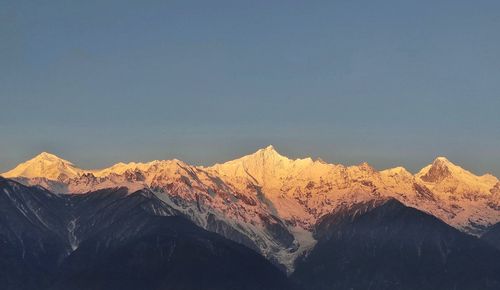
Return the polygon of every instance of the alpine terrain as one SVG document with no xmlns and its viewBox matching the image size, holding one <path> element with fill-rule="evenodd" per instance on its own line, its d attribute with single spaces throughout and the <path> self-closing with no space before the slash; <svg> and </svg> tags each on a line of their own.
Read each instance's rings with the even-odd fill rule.
<svg viewBox="0 0 500 290">
<path fill-rule="evenodd" d="M 0 183 L 0 253 L 4 270 L 0 275 L 0 282 L 11 289 L 50 289 L 381 289 L 500 289 L 500 247 L 499 243 L 500 203 L 500 180 L 491 174 L 478 176 L 440 156 L 415 174 L 399 167 L 378 171 L 366 163 L 349 166 L 305 158 L 294 160 L 281 155 L 272 145 L 241 158 L 207 167 L 191 165 L 179 160 L 157 160 L 146 163 L 119 163 L 103 169 L 81 169 L 71 162 L 45 152 L 3 174 Z"/>
</svg>

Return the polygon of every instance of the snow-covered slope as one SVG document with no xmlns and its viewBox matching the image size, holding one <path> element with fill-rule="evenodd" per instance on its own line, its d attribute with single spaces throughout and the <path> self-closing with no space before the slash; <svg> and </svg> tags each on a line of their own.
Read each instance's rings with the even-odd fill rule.
<svg viewBox="0 0 500 290">
<path fill-rule="evenodd" d="M 35 178 L 46 178 L 50 180 L 67 181 L 68 179 L 76 177 L 84 171 L 74 166 L 71 162 L 67 161 L 47 152 L 43 152 L 30 160 L 20 164 L 13 169 L 2 174 L 3 177 L 10 178 L 16 177 Z"/>
<path fill-rule="evenodd" d="M 440 212 L 437 207 L 426 209 L 431 213 L 462 230 L 476 234 L 481 233 L 488 226 L 495 223 L 500 219 L 500 208 L 497 206 L 500 201 L 499 196 L 494 194 L 495 187 L 498 183 L 498 179 L 489 174 L 478 176 L 454 164 L 444 157 L 438 157 L 432 163 L 421 170 L 415 177 L 418 183 L 432 192 L 435 200 L 435 205 L 439 205 Z"/>
<path fill-rule="evenodd" d="M 327 164 L 321 161 L 314 161 L 309 158 L 292 160 L 282 156 L 271 146 L 250 155 L 222 164 L 217 164 L 209 169 L 228 183 L 237 186 L 243 191 L 251 184 L 259 188 L 272 203 L 276 210 L 278 216 L 291 223 L 307 228 L 321 217 L 343 204 L 352 204 L 379 197 L 394 197 L 408 205 L 415 207 L 432 214 L 461 230 L 476 234 L 482 233 L 483 228 L 500 220 L 499 201 L 499 193 L 494 194 L 499 179 L 491 175 L 477 176 L 452 163 L 443 157 L 438 157 L 431 165 L 427 166 L 414 176 L 403 167 L 398 167 L 376 172 L 368 163 L 346 167 L 342 165 Z"/>
<path fill-rule="evenodd" d="M 245 157 L 209 167 L 193 166 L 179 160 L 154 161 L 147 163 L 119 163 L 108 168 L 96 170 L 83 170 L 51 154 L 43 153 L 35 158 L 22 164 L 3 175 L 31 185 L 38 184 L 60 193 L 82 193 L 110 187 L 125 186 L 132 192 L 142 188 L 150 188 L 165 202 L 189 216 L 198 225 L 244 244 L 259 251 L 271 260 L 291 271 L 296 258 L 313 247 L 315 242 L 310 232 L 319 219 L 338 208 L 376 199 L 395 198 L 407 205 L 420 209 L 437 217 L 460 230 L 479 235 L 487 226 L 500 222 L 500 182 L 492 175 L 477 176 L 463 169 L 444 158 L 440 157 L 414 175 L 402 167 L 378 171 L 366 163 L 354 166 L 327 163 L 309 158 L 293 160 L 281 155 L 271 145 Z"/>
</svg>

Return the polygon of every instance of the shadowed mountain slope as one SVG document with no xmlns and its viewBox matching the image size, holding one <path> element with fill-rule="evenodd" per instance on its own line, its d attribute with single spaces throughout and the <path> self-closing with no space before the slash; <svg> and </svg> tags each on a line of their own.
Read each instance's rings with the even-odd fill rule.
<svg viewBox="0 0 500 290">
<path fill-rule="evenodd" d="M 14 181 L 0 178 L 0 282 L 3 289 L 13 290 L 36 289 L 159 289 L 294 289 L 287 277 L 262 256 L 246 247 L 198 227 L 176 210 L 159 199 L 151 191 L 143 190 L 129 194 L 127 189 L 119 188 L 99 191 L 76 196 L 61 196 L 53 194 L 40 187 L 27 187 Z"/>
<path fill-rule="evenodd" d="M 404 205 L 393 199 L 385 201 L 371 202 L 344 207 L 323 218 L 316 227 L 315 236 L 318 240 L 318 244 L 309 255 L 298 261 L 297 268 L 292 277 L 306 289 L 314 290 L 325 289 L 449 289 L 500 289 L 500 252 L 474 237 L 463 234 L 434 217 Z"/>
</svg>

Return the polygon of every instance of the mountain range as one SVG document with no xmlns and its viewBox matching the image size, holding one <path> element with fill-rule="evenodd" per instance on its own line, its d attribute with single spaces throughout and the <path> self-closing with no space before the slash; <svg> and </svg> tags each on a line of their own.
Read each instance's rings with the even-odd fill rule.
<svg viewBox="0 0 500 290">
<path fill-rule="evenodd" d="M 3 174 L 2 184 L 5 201 L 0 213 L 3 241 L 15 250 L 0 252 L 18 265 L 15 274 L 0 277 L 15 289 L 17 274 L 29 270 L 36 281 L 54 289 L 136 289 L 140 283 L 148 283 L 146 289 L 290 289 L 294 287 L 306 289 L 500 289 L 499 223 L 500 219 L 500 181 L 491 174 L 478 176 L 440 156 L 414 175 L 402 167 L 377 171 L 366 162 L 352 167 L 306 158 L 294 160 L 281 155 L 272 145 L 241 158 L 208 167 L 191 165 L 176 159 L 138 163 L 119 163 L 104 169 L 83 169 L 46 151 Z M 205 284 L 198 285 L 185 275 L 191 271 L 206 271 Z M 33 263 L 24 264 L 28 245 Z M 214 275 L 231 276 L 235 279 L 213 279 Z M 185 248 L 174 247 L 180 239 Z M 193 262 L 201 258 L 205 266 Z M 123 253 L 136 252 L 133 258 Z"/>
</svg>

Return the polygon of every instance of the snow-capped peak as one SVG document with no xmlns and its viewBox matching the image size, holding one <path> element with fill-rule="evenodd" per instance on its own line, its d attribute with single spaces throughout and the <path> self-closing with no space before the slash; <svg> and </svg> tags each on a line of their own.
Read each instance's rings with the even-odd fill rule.
<svg viewBox="0 0 500 290">
<path fill-rule="evenodd" d="M 13 169 L 3 174 L 4 177 L 10 178 L 14 177 L 37 178 L 41 177 L 53 180 L 58 180 L 76 177 L 82 173 L 83 171 L 75 166 L 70 162 L 48 152 L 42 152 L 33 158 L 19 165 Z"/>
<path fill-rule="evenodd" d="M 422 180 L 428 182 L 439 182 L 452 175 L 452 171 L 458 171 L 454 170 L 457 166 L 450 162 L 447 158 L 443 157 L 437 157 L 433 162 L 433 163 L 421 170 L 420 175 Z"/>
<path fill-rule="evenodd" d="M 282 155 L 277 151 L 273 145 L 269 145 L 268 147 L 262 148 L 258 150 L 254 153 L 247 156 L 252 156 L 256 158 L 273 158 L 284 159 L 288 159 L 288 158 Z"/>
<path fill-rule="evenodd" d="M 445 157 L 440 156 L 436 158 L 435 158 L 431 165 L 436 168 L 447 168 L 450 170 L 457 170 L 459 171 L 463 169 L 459 166 L 458 166 Z"/>
<path fill-rule="evenodd" d="M 117 174 L 119 175 L 124 173 L 127 171 L 133 171 L 135 170 L 146 171 L 152 166 L 161 163 L 161 162 L 157 160 L 146 163 L 138 163 L 134 162 L 126 163 L 120 162 L 111 166 L 111 167 L 106 168 L 98 170 L 92 170 L 88 172 L 92 173 L 94 176 L 98 177 L 102 177 L 107 176 L 111 174 Z"/>
<path fill-rule="evenodd" d="M 491 175 L 477 176 L 440 156 L 414 176 L 402 166 L 378 171 L 367 163 L 351 166 L 332 164 L 310 158 L 292 159 L 282 155 L 271 145 L 240 158 L 210 167 L 192 166 L 177 159 L 136 163 L 118 163 L 108 168 L 93 170 L 84 170 L 77 168 L 70 162 L 45 152 L 5 173 L 4 177 L 26 177 L 20 181 L 30 185 L 41 185 L 58 193 L 83 193 L 104 188 L 126 186 L 130 192 L 144 188 L 151 188 L 166 201 L 171 203 L 205 229 L 208 224 L 208 217 L 213 214 L 247 236 L 257 244 L 264 254 L 292 268 L 293 260 L 312 244 L 311 230 L 321 217 L 333 211 L 339 206 L 388 197 L 395 198 L 410 206 L 426 211 L 462 230 L 477 233 L 480 228 L 500 221 L 499 180 Z M 279 219 L 295 237 L 298 244 L 291 245 L 282 227 L 276 231 L 268 225 Z"/>
<path fill-rule="evenodd" d="M 271 144 L 265 148 L 260 149 L 254 153 L 242 157 L 222 164 L 217 164 L 209 168 L 209 169 L 226 176 L 237 177 L 248 179 L 252 182 L 264 186 L 273 187 L 278 186 L 280 180 L 292 172 L 303 169 L 315 162 L 310 158 L 299 159 L 293 160 L 280 154 Z"/>
<path fill-rule="evenodd" d="M 412 178 L 413 176 L 407 169 L 401 166 L 396 167 L 384 170 L 380 172 L 382 175 L 393 176 L 400 176 L 408 178 Z"/>
<path fill-rule="evenodd" d="M 443 181 L 448 178 L 456 180 L 467 181 L 471 181 L 476 180 L 480 183 L 480 179 L 485 179 L 489 178 L 486 175 L 482 176 L 478 176 L 473 173 L 468 171 L 457 165 L 452 162 L 445 157 L 437 157 L 432 163 L 425 167 L 419 172 L 416 175 L 417 177 L 426 182 L 434 183 L 438 183 Z"/>
<path fill-rule="evenodd" d="M 222 169 L 230 167 L 244 167 L 245 170 L 249 170 L 253 171 L 276 166 L 277 165 L 291 162 L 293 161 L 277 152 L 275 148 L 271 145 L 260 149 L 253 153 L 231 161 L 226 162 L 222 164 L 217 164 L 212 167 L 218 169 Z"/>
<path fill-rule="evenodd" d="M 51 153 L 47 152 L 43 151 L 45 152 L 42 152 L 33 158 L 36 159 L 45 159 L 50 160 L 50 159 L 54 160 L 59 159 L 63 160 L 62 159 L 55 155 Z"/>
<path fill-rule="evenodd" d="M 437 156 L 433 162 L 451 163 L 451 161 L 449 161 L 446 157 L 442 156 L 438 156 L 438 158 Z"/>
<path fill-rule="evenodd" d="M 496 177 L 487 174 L 480 176 L 474 174 L 453 163 L 444 157 L 438 157 L 433 162 L 433 163 L 423 168 L 420 172 L 416 174 L 416 178 L 424 182 L 430 188 L 438 191 L 456 194 L 467 194 L 483 192 L 488 192 L 491 187 L 493 187 L 498 180 Z"/>
</svg>

